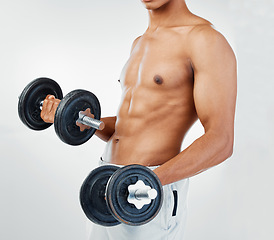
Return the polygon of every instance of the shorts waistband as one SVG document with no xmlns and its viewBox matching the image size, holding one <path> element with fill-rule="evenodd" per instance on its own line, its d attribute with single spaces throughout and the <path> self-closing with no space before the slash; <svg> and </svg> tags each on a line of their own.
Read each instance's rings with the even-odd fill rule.
<svg viewBox="0 0 274 240">
<path fill-rule="evenodd" d="M 115 164 L 104 161 L 102 157 L 100 157 L 99 166 L 108 165 L 116 166 L 121 168 L 122 167 L 126 166 L 127 165 L 123 165 Z M 151 170 L 154 170 L 160 166 L 161 165 L 156 165 L 158 166 L 145 166 Z"/>
</svg>

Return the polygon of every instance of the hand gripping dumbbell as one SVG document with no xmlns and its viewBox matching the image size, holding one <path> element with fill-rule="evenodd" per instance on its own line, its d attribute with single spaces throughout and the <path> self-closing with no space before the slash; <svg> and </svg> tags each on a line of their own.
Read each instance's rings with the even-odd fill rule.
<svg viewBox="0 0 274 240">
<path fill-rule="evenodd" d="M 21 120 L 25 125 L 34 130 L 44 130 L 53 124 L 47 123 L 42 120 L 40 116 L 43 104 L 43 102 L 47 95 L 54 95 L 56 99 L 61 99 L 56 111 L 54 121 L 54 126 L 56 133 L 63 142 L 72 145 L 79 145 L 89 140 L 97 129 L 102 130 L 104 127 L 104 123 L 100 121 L 101 111 L 100 104 L 96 96 L 91 92 L 84 90 L 75 90 L 67 94 L 64 98 L 60 87 L 54 80 L 47 78 L 38 78 L 27 85 L 24 89 L 19 97 L 18 108 L 18 113 Z M 75 124 L 78 122 L 91 127 L 82 131 L 78 125 Z M 82 114 L 87 110 L 94 115 L 94 119 Z"/>
<path fill-rule="evenodd" d="M 144 166 L 133 164 L 121 168 L 111 165 L 104 165 L 93 170 L 88 176 L 83 183 L 80 192 L 80 201 L 83 210 L 88 219 L 97 224 L 105 226 L 114 226 L 123 223 L 129 225 L 136 226 L 144 224 L 152 220 L 157 215 L 161 208 L 163 200 L 163 193 L 162 186 L 158 178 L 154 172 L 148 168 Z"/>
</svg>

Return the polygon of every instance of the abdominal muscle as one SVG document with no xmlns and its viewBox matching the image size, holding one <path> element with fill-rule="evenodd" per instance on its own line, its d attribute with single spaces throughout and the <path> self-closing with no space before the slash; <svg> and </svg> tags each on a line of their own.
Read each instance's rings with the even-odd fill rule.
<svg viewBox="0 0 274 240">
<path fill-rule="evenodd" d="M 185 135 L 188 130 L 197 118 L 195 110 L 192 102 L 193 98 L 183 100 L 181 95 L 178 100 L 174 94 L 169 96 L 158 92 L 149 91 L 150 94 L 145 94 L 144 89 L 138 91 L 126 93 L 122 101 L 116 123 L 115 132 L 108 142 L 103 157 L 104 161 L 119 165 L 138 164 L 149 166 L 155 166 L 160 165 L 177 155 L 180 151 L 182 142 Z"/>
</svg>

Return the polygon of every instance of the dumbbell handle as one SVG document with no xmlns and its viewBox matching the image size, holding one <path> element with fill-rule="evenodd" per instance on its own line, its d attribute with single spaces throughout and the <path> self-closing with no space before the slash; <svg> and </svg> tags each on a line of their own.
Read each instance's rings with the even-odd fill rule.
<svg viewBox="0 0 274 240">
<path fill-rule="evenodd" d="M 141 188 L 142 189 L 137 189 L 135 193 L 134 194 L 135 198 L 139 200 L 145 199 L 149 199 L 151 200 L 156 198 L 157 196 L 157 191 L 155 189 L 151 189 Z"/>
<path fill-rule="evenodd" d="M 79 111 L 79 116 L 76 122 L 78 122 L 87 126 L 94 128 L 98 130 L 103 130 L 105 126 L 104 122 L 101 121 L 96 119 L 91 118 L 80 112 Z M 40 104 L 40 108 L 42 111 L 43 102 L 45 101 L 41 101 Z"/>
<path fill-rule="evenodd" d="M 105 126 L 104 122 L 101 121 L 87 116 L 85 115 L 81 112 L 79 112 L 79 119 L 78 117 L 77 122 L 78 122 L 82 124 L 89 126 L 98 130 L 103 130 Z"/>
</svg>

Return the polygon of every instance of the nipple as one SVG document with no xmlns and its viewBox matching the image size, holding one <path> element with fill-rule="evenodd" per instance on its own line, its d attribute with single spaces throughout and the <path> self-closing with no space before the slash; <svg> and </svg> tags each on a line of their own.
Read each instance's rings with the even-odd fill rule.
<svg viewBox="0 0 274 240">
<path fill-rule="evenodd" d="M 154 82 L 159 85 L 161 85 L 163 82 L 163 80 L 161 76 L 157 75 L 155 76 L 154 77 Z"/>
</svg>

